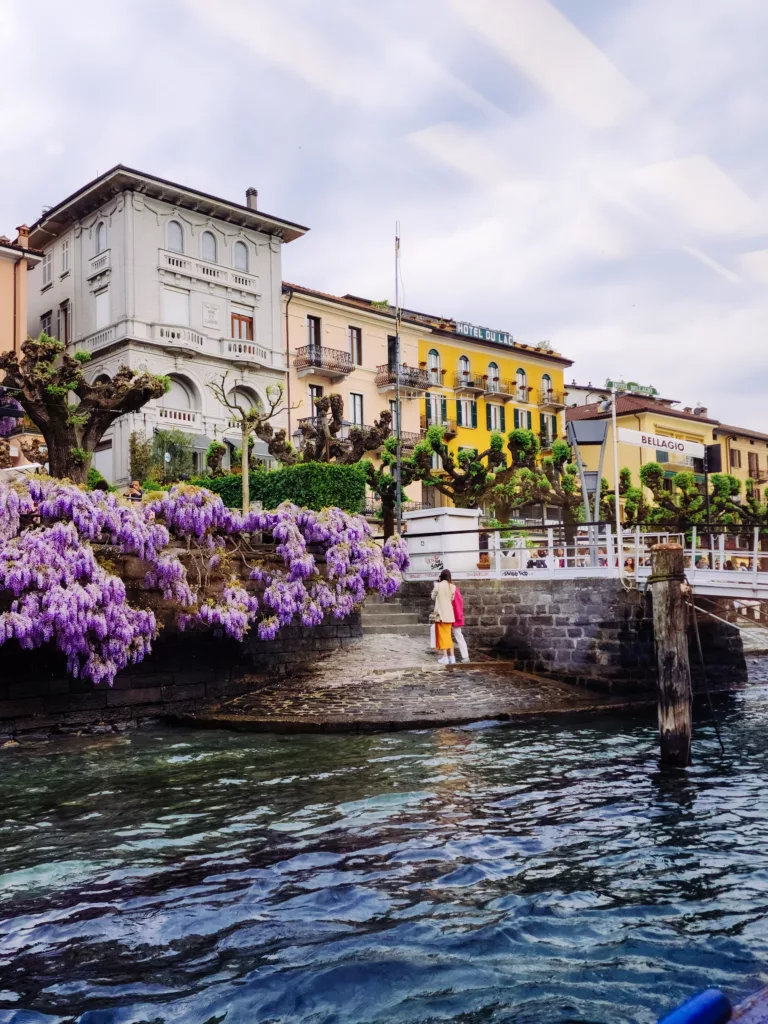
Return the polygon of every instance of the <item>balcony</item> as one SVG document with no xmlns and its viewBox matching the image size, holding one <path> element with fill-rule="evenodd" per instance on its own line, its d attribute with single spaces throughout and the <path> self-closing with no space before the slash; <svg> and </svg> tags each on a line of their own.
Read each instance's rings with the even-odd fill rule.
<svg viewBox="0 0 768 1024">
<path fill-rule="evenodd" d="M 545 408 L 560 410 L 565 408 L 565 392 L 551 389 L 541 389 L 538 394 L 538 407 Z"/>
<path fill-rule="evenodd" d="M 425 437 L 426 431 L 423 429 L 419 431 L 401 431 L 400 436 L 402 448 L 407 449 L 412 449 Z"/>
<path fill-rule="evenodd" d="M 115 339 L 115 330 L 114 326 L 110 326 L 87 337 L 80 342 L 77 347 L 89 352 L 92 352 L 111 344 Z"/>
<path fill-rule="evenodd" d="M 526 386 L 519 385 L 515 385 L 513 398 L 515 402 L 525 404 L 529 403 L 529 394 L 532 389 Z"/>
<path fill-rule="evenodd" d="M 424 434 L 430 426 L 439 426 L 443 428 L 443 435 L 445 442 L 455 438 L 457 433 L 457 424 L 455 420 L 448 419 L 444 420 L 438 418 L 433 420 L 423 415 L 420 418 L 420 423 L 421 429 Z"/>
<path fill-rule="evenodd" d="M 111 270 L 111 250 L 108 249 L 91 258 L 88 262 L 88 267 L 85 278 L 89 281 L 99 275 Z"/>
<path fill-rule="evenodd" d="M 203 335 L 185 326 L 153 323 L 152 328 L 152 339 L 165 348 L 175 352 L 179 352 L 192 355 L 198 354 L 203 351 L 205 340 Z"/>
<path fill-rule="evenodd" d="M 540 446 L 542 451 L 550 450 L 553 446 L 554 440 L 556 440 L 558 435 L 556 433 L 546 432 L 539 433 Z"/>
<path fill-rule="evenodd" d="M 184 276 L 212 284 L 219 284 L 255 295 L 259 295 L 259 277 L 211 263 L 195 259 L 180 253 L 161 249 L 159 253 L 159 269 L 178 276 Z"/>
<path fill-rule="evenodd" d="M 755 468 L 753 473 L 752 467 L 749 467 L 748 476 L 750 478 L 757 484 L 761 485 L 768 482 L 768 469 L 761 469 Z"/>
<path fill-rule="evenodd" d="M 351 430 L 359 430 L 365 432 L 369 431 L 373 428 L 369 425 L 354 423 L 347 420 L 343 421 L 339 430 L 334 436 L 337 440 L 348 440 Z M 299 418 L 297 428 L 300 433 L 303 426 L 314 428 L 316 430 L 321 428 L 324 422 L 329 425 L 333 422 L 330 417 L 311 416 Z"/>
<path fill-rule="evenodd" d="M 309 374 L 324 377 L 332 381 L 341 380 L 354 369 L 350 353 L 345 351 L 328 348 L 320 345 L 307 345 L 297 349 L 294 358 L 294 366 L 300 378 Z"/>
<path fill-rule="evenodd" d="M 220 353 L 222 357 L 236 362 L 267 366 L 272 366 L 271 353 L 267 349 L 250 341 L 223 337 L 220 341 Z"/>
<path fill-rule="evenodd" d="M 476 395 L 484 393 L 486 389 L 486 378 L 481 375 L 474 375 L 468 371 L 466 372 L 458 372 L 454 374 L 454 390 L 459 393 L 472 395 Z"/>
<path fill-rule="evenodd" d="M 380 393 L 393 392 L 399 387 L 404 397 L 412 397 L 428 390 L 430 386 L 429 374 L 423 369 L 402 364 L 398 371 L 395 366 L 385 364 L 377 367 L 375 383 Z"/>
<path fill-rule="evenodd" d="M 517 389 L 513 382 L 497 378 L 485 377 L 483 383 L 483 392 L 486 398 L 499 398 L 504 401 L 509 401 L 517 398 Z"/>
<path fill-rule="evenodd" d="M 179 428 L 180 429 L 190 429 L 199 430 L 201 425 L 201 414 L 195 410 L 174 408 L 172 407 L 159 407 L 157 412 L 161 427 L 167 429 Z"/>
</svg>

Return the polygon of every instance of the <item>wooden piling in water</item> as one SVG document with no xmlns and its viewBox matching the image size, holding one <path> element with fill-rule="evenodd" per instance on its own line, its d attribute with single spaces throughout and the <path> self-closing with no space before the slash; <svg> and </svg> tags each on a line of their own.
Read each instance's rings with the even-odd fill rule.
<svg viewBox="0 0 768 1024">
<path fill-rule="evenodd" d="M 657 689 L 661 763 L 666 766 L 685 767 L 691 763 L 692 693 L 686 625 L 686 610 L 682 587 L 685 582 L 683 549 L 679 544 L 667 543 L 652 547 L 652 572 L 653 620 L 658 669 Z"/>
</svg>

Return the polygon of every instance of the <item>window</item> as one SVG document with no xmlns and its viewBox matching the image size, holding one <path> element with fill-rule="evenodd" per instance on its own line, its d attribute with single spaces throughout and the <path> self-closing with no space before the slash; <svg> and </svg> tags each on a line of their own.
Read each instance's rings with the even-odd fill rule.
<svg viewBox="0 0 768 1024">
<path fill-rule="evenodd" d="M 323 397 L 323 387 L 319 385 L 309 385 L 308 390 L 311 415 L 315 415 L 315 400 Z"/>
<path fill-rule="evenodd" d="M 349 351 L 354 365 L 362 365 L 362 329 L 358 327 L 349 326 L 348 331 Z"/>
<path fill-rule="evenodd" d="M 241 241 L 236 241 L 234 247 L 234 268 L 241 271 L 247 272 L 249 267 L 248 249 L 245 243 Z"/>
<path fill-rule="evenodd" d="M 315 316 L 307 315 L 307 342 L 309 346 L 316 347 L 320 347 L 321 343 L 321 318 Z"/>
<path fill-rule="evenodd" d="M 748 472 L 750 477 L 755 478 L 758 476 L 759 470 L 759 458 L 757 452 L 748 452 Z"/>
<path fill-rule="evenodd" d="M 472 428 L 477 427 L 477 406 L 476 402 L 470 399 L 458 399 L 456 403 L 457 425 Z"/>
<path fill-rule="evenodd" d="M 731 448 L 730 453 L 730 468 L 741 468 L 741 454 L 740 450 Z"/>
<path fill-rule="evenodd" d="M 392 371 L 396 368 L 398 353 L 398 340 L 397 336 L 388 336 L 387 341 L 387 361 L 388 370 Z"/>
<path fill-rule="evenodd" d="M 253 341 L 253 317 L 236 313 L 232 313 L 231 318 L 231 338 L 241 340 Z"/>
<path fill-rule="evenodd" d="M 494 361 L 488 364 L 488 372 L 487 387 L 488 391 L 492 391 L 497 392 L 499 389 L 499 367 Z"/>
<path fill-rule="evenodd" d="M 522 410 L 514 409 L 514 429 L 525 429 L 532 430 L 532 413 L 528 410 Z"/>
<path fill-rule="evenodd" d="M 42 262 L 42 287 L 44 288 L 51 284 L 52 276 L 53 249 L 51 249 L 45 253 Z"/>
<path fill-rule="evenodd" d="M 467 378 L 470 376 L 470 361 L 468 357 L 462 355 L 459 359 L 458 366 L 459 373 L 462 377 Z"/>
<path fill-rule="evenodd" d="M 439 395 L 430 395 L 428 392 L 425 396 L 425 409 L 427 425 L 435 423 L 440 424 L 447 422 L 447 399 Z"/>
<path fill-rule="evenodd" d="M 391 428 L 394 434 L 398 432 L 398 405 L 396 400 L 392 399 L 389 402 L 392 424 Z"/>
<path fill-rule="evenodd" d="M 181 224 L 177 221 L 171 220 L 168 225 L 167 239 L 168 249 L 175 252 L 183 253 L 184 249 L 183 240 L 183 230 Z"/>
<path fill-rule="evenodd" d="M 487 404 L 486 411 L 487 429 L 495 431 L 505 431 L 505 411 L 503 406 Z"/>
<path fill-rule="evenodd" d="M 363 395 L 358 393 L 350 393 L 350 410 L 351 422 L 357 426 L 363 426 Z"/>
<path fill-rule="evenodd" d="M 96 228 L 96 251 L 95 255 L 97 255 L 104 251 L 107 247 L 107 235 L 105 222 L 101 221 Z"/>
<path fill-rule="evenodd" d="M 428 352 L 428 370 L 430 382 L 438 385 L 442 383 L 442 377 L 440 363 L 440 356 L 437 350 L 433 349 Z"/>
<path fill-rule="evenodd" d="M 431 462 L 431 468 L 436 471 L 442 470 L 443 468 L 442 461 L 440 456 L 437 452 L 433 452 Z"/>
<path fill-rule="evenodd" d="M 520 367 L 516 372 L 517 401 L 528 401 L 527 375 L 526 372 Z"/>
<path fill-rule="evenodd" d="M 544 395 L 550 395 L 552 391 L 552 379 L 547 373 L 542 376 L 541 388 Z"/>
<path fill-rule="evenodd" d="M 65 302 L 60 305 L 57 315 L 57 336 L 60 341 L 66 345 L 70 343 L 70 311 L 68 302 Z"/>
<path fill-rule="evenodd" d="M 64 275 L 68 273 L 70 268 L 69 263 L 70 244 L 69 239 L 65 239 L 62 243 L 61 252 L 61 274 Z"/>
<path fill-rule="evenodd" d="M 557 417 L 544 413 L 540 413 L 540 435 L 542 442 L 546 441 L 549 445 L 557 437 Z M 530 418 L 530 413 L 527 414 Z"/>
<path fill-rule="evenodd" d="M 41 332 L 49 336 L 52 336 L 52 311 L 49 311 L 41 316 Z"/>
<path fill-rule="evenodd" d="M 100 330 L 106 327 L 110 322 L 110 314 L 109 287 L 95 293 L 95 330 Z"/>
<path fill-rule="evenodd" d="M 203 261 L 217 263 L 217 242 L 213 233 L 209 231 L 203 231 L 201 241 L 201 252 Z"/>
<path fill-rule="evenodd" d="M 188 326 L 190 322 L 190 297 L 189 292 L 185 290 L 164 286 L 162 297 L 162 303 L 163 323 L 181 326 Z"/>
</svg>

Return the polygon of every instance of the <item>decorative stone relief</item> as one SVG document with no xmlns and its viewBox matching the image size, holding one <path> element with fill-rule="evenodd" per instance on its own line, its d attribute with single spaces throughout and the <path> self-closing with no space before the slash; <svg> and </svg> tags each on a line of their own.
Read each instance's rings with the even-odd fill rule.
<svg viewBox="0 0 768 1024">
<path fill-rule="evenodd" d="M 220 327 L 221 308 L 218 303 L 203 301 L 203 324 L 207 327 Z"/>
</svg>

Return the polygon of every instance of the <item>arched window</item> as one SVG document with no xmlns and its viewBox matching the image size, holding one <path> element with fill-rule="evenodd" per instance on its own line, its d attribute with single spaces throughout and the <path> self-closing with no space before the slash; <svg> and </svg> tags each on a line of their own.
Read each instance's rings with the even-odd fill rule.
<svg viewBox="0 0 768 1024">
<path fill-rule="evenodd" d="M 180 410 L 193 410 L 196 404 L 195 397 L 195 393 L 193 387 L 183 378 L 172 376 L 170 378 L 170 388 L 163 397 L 162 403 L 165 407 Z"/>
<path fill-rule="evenodd" d="M 213 233 L 209 231 L 203 231 L 201 241 L 201 252 L 203 260 L 214 263 L 217 262 L 217 246 L 216 239 Z"/>
<path fill-rule="evenodd" d="M 470 377 L 470 361 L 468 357 L 462 355 L 459 359 L 458 369 L 461 376 L 466 379 Z"/>
<path fill-rule="evenodd" d="M 184 249 L 183 240 L 183 230 L 181 224 L 177 221 L 173 220 L 168 223 L 167 240 L 168 249 L 175 252 L 183 253 Z"/>
<path fill-rule="evenodd" d="M 552 388 L 552 380 L 549 374 L 543 374 L 541 383 L 542 393 L 542 397 L 545 401 L 551 398 Z"/>
<path fill-rule="evenodd" d="M 97 255 L 107 249 L 107 236 L 105 223 L 103 221 L 98 224 L 96 231 L 96 255 Z"/>
<path fill-rule="evenodd" d="M 519 368 L 516 372 L 517 401 L 527 401 L 528 397 L 527 382 L 527 375 L 524 369 Z"/>
<path fill-rule="evenodd" d="M 438 351 L 433 349 L 428 352 L 428 371 L 431 383 L 440 384 L 442 383 L 442 379 L 440 363 L 440 356 Z"/>
<path fill-rule="evenodd" d="M 492 361 L 488 365 L 488 378 L 487 385 L 488 391 L 499 392 L 500 377 L 498 364 Z"/>
<path fill-rule="evenodd" d="M 264 412 L 264 408 L 263 403 L 259 395 L 252 389 L 242 386 L 238 386 L 231 391 L 228 395 L 228 400 L 246 413 L 253 411 Z"/>
<path fill-rule="evenodd" d="M 236 241 L 234 247 L 234 265 L 235 269 L 246 272 L 248 271 L 248 249 L 245 243 L 241 241 Z"/>
</svg>

